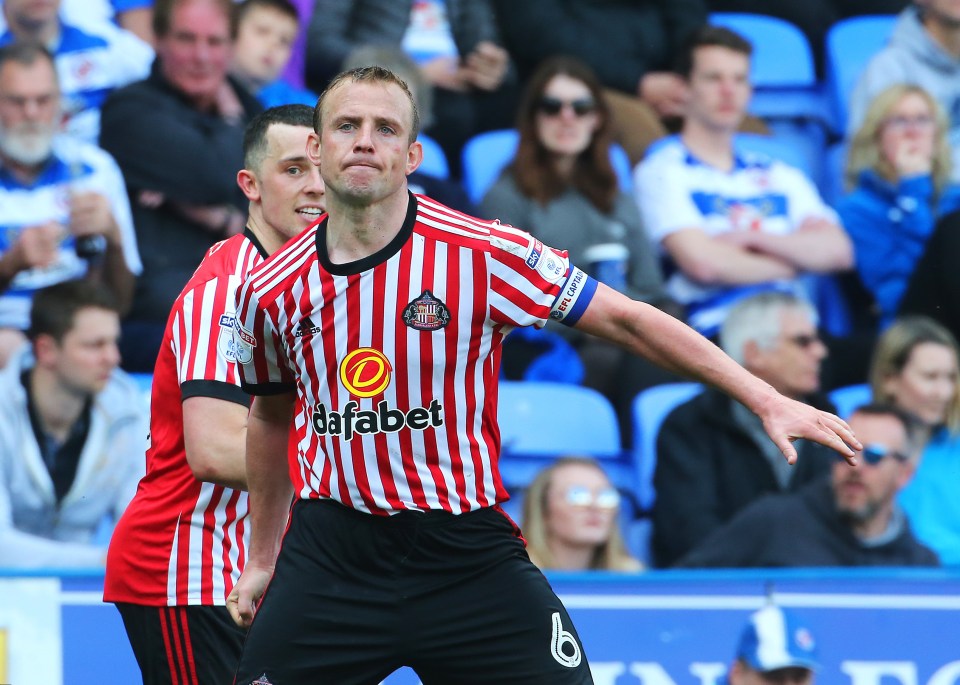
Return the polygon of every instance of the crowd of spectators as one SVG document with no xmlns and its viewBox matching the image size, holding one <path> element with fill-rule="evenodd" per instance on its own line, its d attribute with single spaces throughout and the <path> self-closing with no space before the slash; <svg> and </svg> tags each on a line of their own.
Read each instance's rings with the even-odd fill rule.
<svg viewBox="0 0 960 685">
<path fill-rule="evenodd" d="M 812 444 L 801 446 L 799 464 L 789 468 L 753 416 L 727 397 L 707 389 L 666 418 L 659 439 L 651 566 L 960 563 L 960 512 L 949 486 L 960 471 L 960 10 L 949 0 L 773 2 L 747 0 L 0 0 L 0 426 L 28 410 L 38 448 L 27 454 L 22 436 L 0 433 L 0 503 L 31 459 L 49 481 L 35 501 L 63 507 L 92 485 L 76 469 L 79 434 L 95 429 L 100 398 L 124 372 L 152 372 L 171 305 L 211 245 L 244 230 L 247 202 L 236 182 L 246 124 L 266 107 L 284 103 L 314 104 L 318 93 L 341 68 L 378 63 L 404 76 L 419 105 L 425 134 L 440 144 L 450 173 L 444 178 L 415 171 L 411 187 L 466 213 L 519 226 L 544 242 L 569 250 L 572 262 L 609 286 L 656 305 L 714 339 L 732 356 L 781 393 L 826 408 L 825 392 L 836 387 L 825 360 L 837 357 L 847 372 L 841 377 L 871 384 L 875 403 L 859 410 L 850 422 L 872 448 L 857 470 L 835 462 Z M 871 59 L 848 100 L 846 193 L 831 207 L 818 189 L 818 180 L 772 156 L 742 150 L 737 137 L 743 132 L 772 130 L 751 114 L 751 60 L 756 59 L 749 39 L 709 23 L 711 11 L 766 13 L 792 20 L 808 36 L 822 76 L 823 38 L 833 21 L 866 13 L 900 14 L 887 46 Z M 531 556 L 548 568 L 640 570 L 619 530 L 619 493 L 596 463 L 586 459 L 560 459 L 532 481 L 524 501 Z M 503 364 L 523 371 L 546 349 L 553 356 L 555 379 L 598 388 L 618 409 L 625 437 L 631 400 L 649 385 L 679 380 L 609 346 L 583 340 L 552 326 L 506 347 Z M 99 318 L 116 318 L 98 381 L 73 390 L 70 417 L 38 414 L 36 378 L 68 385 L 72 326 L 92 307 Z M 841 275 L 857 279 L 873 312 L 865 333 L 867 346 L 852 361 L 822 328 L 822 285 Z M 477 206 L 463 192 L 461 152 L 468 141 L 485 131 L 514 128 L 519 136 L 515 155 Z M 105 288 L 114 305 L 84 305 L 60 331 L 35 330 L 30 301 L 38 290 L 70 281 L 77 288 Z M 83 531 L 56 528 L 37 514 L 0 507 L 0 546 L 14 526 L 27 535 L 83 543 L 93 522 L 130 495 L 120 475 L 103 487 L 116 494 L 81 514 Z M 625 182 L 611 161 L 625 151 L 633 176 Z M 110 459 L 136 460 L 119 471 L 133 474 L 143 457 L 110 450 Z M 806 522 L 786 536 L 774 526 Z"/>
</svg>

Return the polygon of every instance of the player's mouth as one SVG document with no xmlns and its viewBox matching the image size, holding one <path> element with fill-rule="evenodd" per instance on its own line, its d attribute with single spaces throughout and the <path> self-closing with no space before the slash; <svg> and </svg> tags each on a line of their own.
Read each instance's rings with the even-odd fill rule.
<svg viewBox="0 0 960 685">
<path fill-rule="evenodd" d="M 318 207 L 304 207 L 296 210 L 298 214 L 303 216 L 312 220 L 319 218 L 323 214 L 323 210 Z"/>
</svg>

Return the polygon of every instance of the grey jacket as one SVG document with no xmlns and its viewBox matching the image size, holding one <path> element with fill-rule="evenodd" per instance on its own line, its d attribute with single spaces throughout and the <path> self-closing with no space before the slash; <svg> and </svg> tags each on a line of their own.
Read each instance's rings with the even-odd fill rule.
<svg viewBox="0 0 960 685">
<path fill-rule="evenodd" d="M 485 218 L 497 219 L 531 233 L 548 246 L 569 251 L 571 263 L 589 272 L 589 265 L 584 261 L 587 248 L 593 245 L 608 243 L 620 243 L 627 247 L 629 252 L 626 294 L 635 299 L 657 304 L 666 298 L 663 281 L 655 250 L 643 227 L 635 201 L 625 193 L 619 193 L 611 214 L 603 214 L 582 195 L 572 189 L 544 205 L 522 194 L 510 172 L 506 171 L 491 188 L 481 202 L 481 213 Z"/>
<path fill-rule="evenodd" d="M 148 431 L 147 406 L 136 383 L 120 370 L 116 370 L 105 388 L 94 399 L 88 436 L 81 453 L 74 482 L 62 500 L 57 502 L 52 479 L 41 455 L 30 420 L 25 389 L 20 381 L 20 374 L 33 365 L 32 355 L 25 351 L 9 362 L 0 375 L 0 533 L 0 567 L 102 568 L 106 551 L 105 542 L 93 539 L 105 515 L 117 519 L 131 499 L 144 472 Z"/>
</svg>

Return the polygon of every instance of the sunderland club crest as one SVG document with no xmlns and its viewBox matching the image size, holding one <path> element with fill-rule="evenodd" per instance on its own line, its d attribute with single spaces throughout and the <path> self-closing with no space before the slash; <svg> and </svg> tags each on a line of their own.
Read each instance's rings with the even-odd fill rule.
<svg viewBox="0 0 960 685">
<path fill-rule="evenodd" d="M 402 320 L 407 326 L 420 331 L 433 331 L 444 327 L 449 323 L 450 313 L 446 306 L 427 289 L 421 295 L 413 300 L 403 309 Z"/>
</svg>

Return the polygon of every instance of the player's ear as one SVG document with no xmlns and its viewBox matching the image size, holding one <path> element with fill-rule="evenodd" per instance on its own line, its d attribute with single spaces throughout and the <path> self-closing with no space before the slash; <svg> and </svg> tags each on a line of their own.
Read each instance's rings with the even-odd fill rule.
<svg viewBox="0 0 960 685">
<path fill-rule="evenodd" d="M 422 144 L 418 141 L 414 141 L 408 148 L 408 155 L 406 167 L 406 174 L 409 176 L 419 167 L 423 160 L 423 149 Z"/>
<path fill-rule="evenodd" d="M 318 135 L 315 131 L 311 131 L 308 135 L 306 147 L 306 155 L 311 162 L 316 166 L 320 166 L 320 140 Z"/>
<path fill-rule="evenodd" d="M 237 175 L 237 183 L 246 198 L 251 201 L 260 201 L 260 196 L 259 186 L 256 177 L 249 169 L 241 169 Z"/>
</svg>

